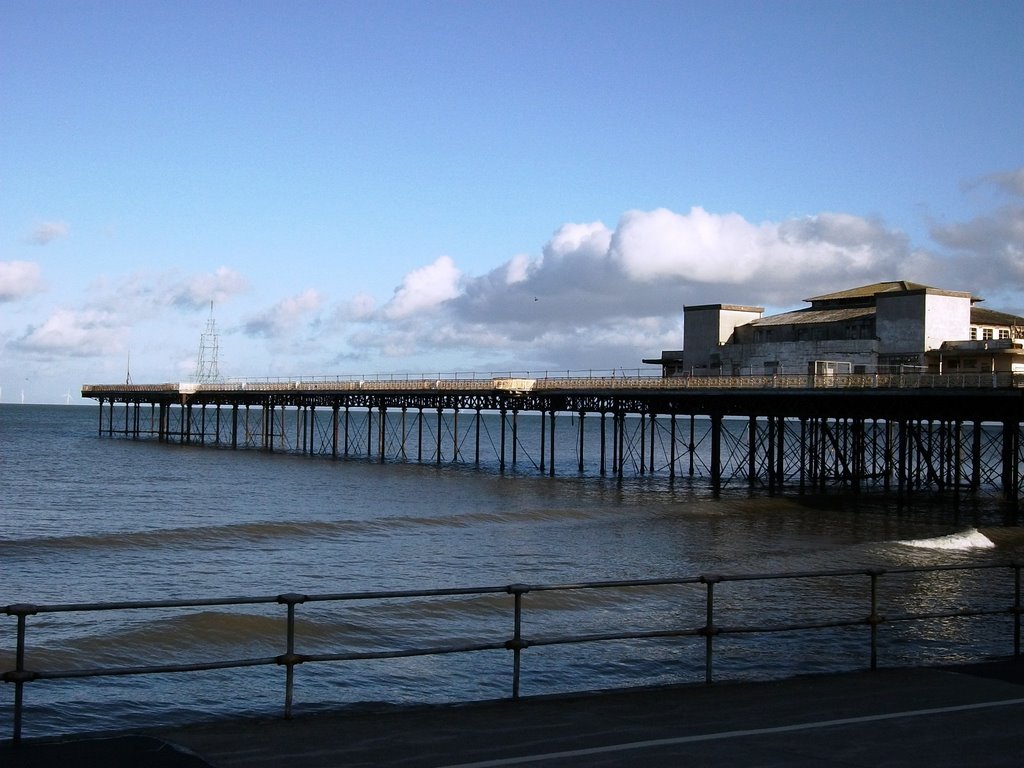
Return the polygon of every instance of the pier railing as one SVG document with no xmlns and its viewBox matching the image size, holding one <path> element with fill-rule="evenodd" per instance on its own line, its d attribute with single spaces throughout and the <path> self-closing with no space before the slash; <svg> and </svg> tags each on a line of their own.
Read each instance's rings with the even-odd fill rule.
<svg viewBox="0 0 1024 768">
<path fill-rule="evenodd" d="M 538 585 L 519 584 L 458 589 L 355 592 L 313 595 L 290 593 L 268 596 L 205 599 L 58 604 L 11 604 L 1 611 L 16 620 L 13 666 L 0 679 L 13 686 L 13 743 L 22 739 L 26 686 L 43 681 L 194 672 L 272 666 L 284 667 L 284 718 L 292 717 L 296 666 L 310 664 L 506 651 L 510 654 L 510 696 L 519 698 L 525 650 L 547 646 L 577 646 L 610 641 L 691 640 L 702 646 L 704 683 L 713 683 L 718 645 L 733 638 L 791 633 L 820 633 L 846 629 L 863 631 L 856 660 L 845 667 L 877 669 L 883 649 L 882 635 L 892 627 L 1005 616 L 1010 627 L 1002 655 L 1021 655 L 1021 564 L 1011 563 L 977 565 L 954 565 L 887 569 L 877 568 L 747 575 L 709 574 L 682 578 Z M 283 612 L 279 654 L 231 659 L 209 657 L 202 648 L 194 649 L 198 657 L 188 663 L 100 666 L 81 668 L 39 668 L 30 663 L 29 618 L 73 613 L 98 614 L 116 611 L 160 611 L 223 607 L 240 608 L 262 604 L 279 605 Z M 404 647 L 367 651 L 346 648 L 342 637 L 332 649 L 319 653 L 303 652 L 296 617 L 302 606 L 320 603 L 348 604 L 372 601 L 383 608 L 411 598 L 457 600 L 486 595 L 508 595 L 511 599 L 508 615 L 510 631 L 487 640 L 466 643 L 415 637 Z M 548 593 L 605 593 L 612 590 L 642 601 L 648 588 L 669 588 L 678 606 L 670 623 L 631 629 L 607 625 L 614 613 L 595 608 L 589 615 L 598 631 L 559 634 L 523 633 L 529 595 Z M 770 616 L 759 613 L 758 600 L 743 600 L 743 585 L 769 581 L 776 597 L 785 598 L 785 590 L 807 580 L 827 580 L 828 608 L 811 614 L 801 600 L 781 600 L 788 610 Z M 969 572 L 984 577 L 988 571 L 996 575 L 971 597 L 964 588 L 939 588 L 925 599 L 904 600 L 902 577 L 932 578 L 945 573 L 956 579 Z M 957 660 L 979 656 L 972 633 L 962 633 L 965 646 L 957 651 Z M 922 651 L 914 657 L 921 664 L 941 662 Z M 883 586 L 891 584 L 893 592 L 888 602 L 881 597 Z M 841 672 L 845 666 L 837 655 L 830 659 Z"/>
<path fill-rule="evenodd" d="M 968 390 L 1024 388 L 1024 374 L 988 373 L 933 374 L 929 373 L 797 374 L 722 376 L 683 376 L 663 377 L 623 371 L 596 375 L 591 371 L 558 373 L 521 371 L 498 374 L 459 373 L 431 375 L 393 374 L 362 377 L 341 375 L 336 376 L 284 377 L 234 379 L 219 382 L 97 385 L 82 385 L 83 397 L 97 397 L 111 392 L 148 394 L 164 392 L 168 393 L 237 392 L 241 391 L 274 393 L 299 391 L 328 392 L 378 391 L 386 392 L 431 391 L 456 391 L 460 392 L 508 390 L 510 380 L 531 391 L 649 390 L 655 391 L 699 390 L 890 389 L 964 389 Z"/>
</svg>

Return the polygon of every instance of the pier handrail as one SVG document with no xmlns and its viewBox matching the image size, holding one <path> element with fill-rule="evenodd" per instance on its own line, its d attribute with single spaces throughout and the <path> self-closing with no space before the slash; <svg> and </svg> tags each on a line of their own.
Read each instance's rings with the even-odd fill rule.
<svg viewBox="0 0 1024 768">
<path fill-rule="evenodd" d="M 341 392 L 364 391 L 380 392 L 443 391 L 473 392 L 495 390 L 505 380 L 529 381 L 533 391 L 640 390 L 674 391 L 697 390 L 729 391 L 734 390 L 860 390 L 883 389 L 916 390 L 933 389 L 958 390 L 1024 388 L 1024 374 L 1006 373 L 941 373 L 792 374 L 724 376 L 702 376 L 688 375 L 665 377 L 630 371 L 628 376 L 619 368 L 619 373 L 586 371 L 576 372 L 534 372 L 526 371 L 479 374 L 472 373 L 425 375 L 328 376 L 233 379 L 220 382 L 187 383 L 82 385 L 81 395 L 85 397 L 96 397 L 112 392 L 122 394 L 230 392 Z"/>
<path fill-rule="evenodd" d="M 511 698 L 519 698 L 523 650 L 536 647 L 628 640 L 638 641 L 662 638 L 693 638 L 704 645 L 704 683 L 714 682 L 715 644 L 730 636 L 752 635 L 862 627 L 868 632 L 864 649 L 870 670 L 878 669 L 880 646 L 879 633 L 886 625 L 1007 615 L 1012 621 L 1012 635 L 1007 644 L 1015 657 L 1021 654 L 1021 564 L 1015 562 L 895 568 L 868 568 L 757 574 L 707 574 L 676 578 L 548 584 L 515 584 L 464 588 L 347 592 L 327 594 L 287 593 L 261 596 L 57 604 L 16 603 L 0 608 L 0 613 L 16 618 L 14 668 L 3 672 L 0 679 L 14 686 L 12 742 L 18 743 L 22 737 L 25 685 L 38 681 L 190 672 L 277 665 L 285 668 L 284 718 L 292 717 L 295 667 L 303 664 L 459 654 L 506 649 L 512 653 Z M 232 659 L 204 658 L 184 663 L 53 669 L 30 668 L 26 662 L 28 647 L 28 618 L 39 615 L 248 606 L 273 603 L 286 609 L 282 652 L 278 655 Z M 383 650 L 359 651 L 341 647 L 326 653 L 302 653 L 297 650 L 296 616 L 298 607 L 308 603 L 407 600 L 411 598 L 459 598 L 502 594 L 512 596 L 512 633 L 480 642 L 416 644 Z M 670 624 L 640 629 L 528 636 L 523 635 L 524 597 L 530 593 L 627 590 L 646 587 L 693 587 L 704 590 L 698 613 L 688 625 L 682 617 Z M 792 616 L 773 620 L 761 616 L 758 623 L 725 624 L 728 607 L 723 605 L 718 593 L 732 583 L 818 579 L 864 579 L 856 604 L 844 605 L 838 615 L 802 619 L 801 606 L 794 602 Z M 949 603 L 926 610 L 885 611 L 879 597 L 880 582 L 893 576 L 954 572 L 1004 571 L 1013 579 L 1005 591 L 1013 593 L 1013 604 L 965 604 L 965 595 L 958 590 L 942 595 Z M 959 657 L 970 656 L 969 647 Z"/>
</svg>

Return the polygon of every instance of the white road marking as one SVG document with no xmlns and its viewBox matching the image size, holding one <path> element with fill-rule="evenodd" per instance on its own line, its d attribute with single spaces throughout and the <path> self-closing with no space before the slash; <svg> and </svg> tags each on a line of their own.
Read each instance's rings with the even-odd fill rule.
<svg viewBox="0 0 1024 768">
<path fill-rule="evenodd" d="M 745 729 L 641 741 L 572 750 L 448 765 L 441 768 L 495 768 L 548 760 L 645 749 L 653 747 L 676 745 L 742 737 L 785 733 L 826 728 L 836 726 L 933 715 L 1024 704 L 1024 698 L 1010 699 L 951 706 L 836 719 L 754 729 Z"/>
</svg>

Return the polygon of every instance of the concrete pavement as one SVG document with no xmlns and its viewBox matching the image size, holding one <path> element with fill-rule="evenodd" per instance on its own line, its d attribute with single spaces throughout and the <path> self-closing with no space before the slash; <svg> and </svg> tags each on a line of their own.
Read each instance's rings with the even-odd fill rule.
<svg viewBox="0 0 1024 768">
<path fill-rule="evenodd" d="M 356 766 L 400 766 L 410 768 L 531 766 L 566 768 L 637 765 L 653 768 L 672 766 L 857 767 L 899 766 L 929 768 L 1024 766 L 1024 662 L 1006 661 L 942 669 L 906 669 L 795 678 L 776 682 L 680 686 L 451 706 L 303 716 L 291 720 L 227 721 L 185 727 L 161 728 L 100 738 L 24 743 L 17 748 L 0 746 L 0 764 L 14 768 L 62 768 L 68 764 L 156 768 L 258 768 L 287 765 L 291 768 L 350 768 Z"/>
</svg>

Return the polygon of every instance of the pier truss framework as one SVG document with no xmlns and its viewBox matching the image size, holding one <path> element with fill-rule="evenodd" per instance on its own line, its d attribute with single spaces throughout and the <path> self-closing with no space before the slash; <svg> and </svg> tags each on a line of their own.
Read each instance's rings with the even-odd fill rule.
<svg viewBox="0 0 1024 768">
<path fill-rule="evenodd" d="M 543 474 L 658 475 L 705 478 L 714 493 L 739 484 L 805 493 L 839 486 L 854 492 L 873 486 L 908 494 L 923 490 L 1000 494 L 1015 504 L 1022 494 L 1024 390 L 1010 385 L 937 386 L 934 380 L 909 386 L 823 386 L 802 376 L 799 383 L 779 388 L 777 379 L 736 388 L 713 381 L 704 386 L 676 385 L 669 379 L 542 381 L 517 390 L 515 383 L 466 380 L 381 382 L 85 386 L 82 395 L 100 401 L 98 434 L 190 444 L 372 460 L 496 465 L 501 472 L 526 468 Z"/>
</svg>

